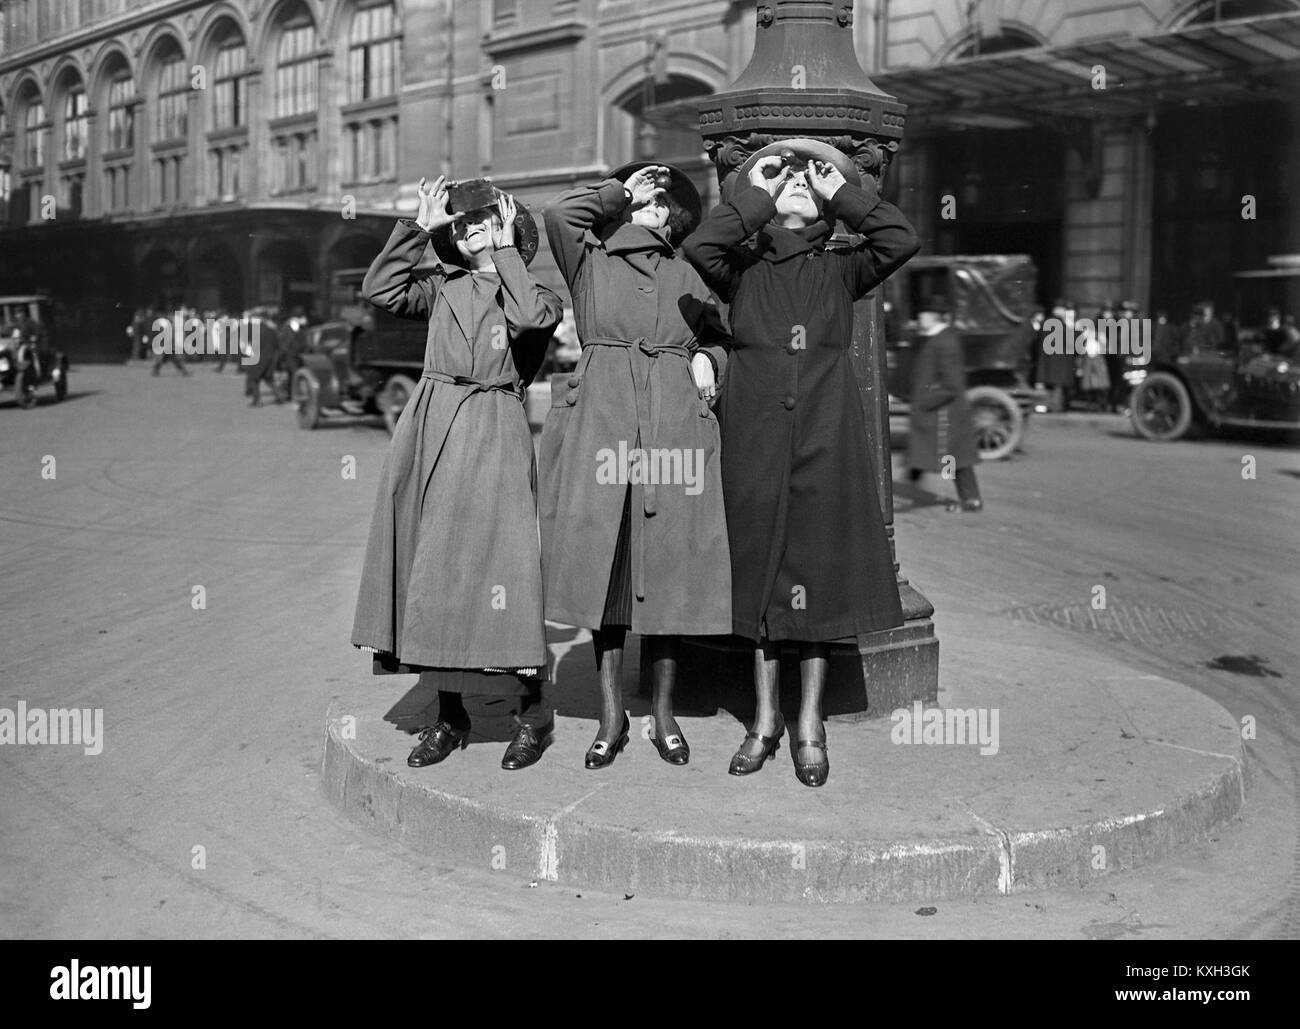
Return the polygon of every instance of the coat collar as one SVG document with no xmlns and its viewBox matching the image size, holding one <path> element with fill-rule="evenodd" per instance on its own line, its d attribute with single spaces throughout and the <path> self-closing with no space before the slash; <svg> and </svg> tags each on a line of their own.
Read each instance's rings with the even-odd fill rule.
<svg viewBox="0 0 1300 1029">
<path fill-rule="evenodd" d="M 442 287 L 442 294 L 446 297 L 448 305 L 466 341 L 471 341 L 474 329 L 471 323 L 471 299 L 474 286 L 472 272 L 463 266 L 444 266 L 446 273 Z M 500 288 L 498 279 L 498 293 Z M 494 279 L 497 274 L 493 272 Z"/>
<path fill-rule="evenodd" d="M 622 222 L 601 233 L 603 238 L 596 240 L 610 253 L 627 253 L 639 251 L 659 251 L 668 256 L 672 256 L 674 252 L 673 248 L 659 230 L 654 230 L 629 222 Z"/>
<path fill-rule="evenodd" d="M 825 221 L 819 220 L 802 229 L 790 229 L 769 223 L 755 237 L 759 257 L 772 262 L 779 262 L 810 251 L 823 249 L 832 233 L 831 227 Z"/>
</svg>

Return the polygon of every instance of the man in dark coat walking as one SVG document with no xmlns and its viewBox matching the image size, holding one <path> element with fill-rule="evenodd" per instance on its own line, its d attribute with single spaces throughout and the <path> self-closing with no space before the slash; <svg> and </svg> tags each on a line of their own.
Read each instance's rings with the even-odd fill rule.
<svg viewBox="0 0 1300 1029">
<path fill-rule="evenodd" d="M 737 173 L 727 202 L 716 208 L 683 247 L 686 254 L 730 308 L 733 345 L 719 405 L 722 448 L 722 480 L 732 560 L 732 631 L 757 643 L 755 728 L 733 760 L 732 774 L 747 774 L 760 768 L 783 728 L 778 705 L 776 642 L 799 641 L 804 679 L 795 772 L 805 785 L 821 786 L 830 766 L 814 752 L 825 749 L 820 703 L 830 641 L 902 624 L 902 611 L 859 394 L 850 359 L 855 303 L 918 251 L 918 236 L 899 210 L 881 198 L 874 178 L 864 181 L 843 153 L 815 140 L 788 140 L 759 149 Z M 838 220 L 863 237 L 857 246 L 836 251 L 825 248 Z"/>
<path fill-rule="evenodd" d="M 967 403 L 964 359 L 958 334 L 951 324 L 948 311 L 924 310 L 918 314 L 923 339 L 913 367 L 908 458 L 911 482 L 918 482 L 925 472 L 938 473 L 946 479 L 954 479 L 963 511 L 979 511 L 983 507 L 975 471 L 979 456 Z"/>
<path fill-rule="evenodd" d="M 247 366 L 245 394 L 251 398 L 249 406 L 261 406 L 261 382 L 266 381 L 271 390 L 276 404 L 282 403 L 282 397 L 275 391 L 274 380 L 274 372 L 279 359 L 279 330 L 275 321 L 260 314 L 252 314 L 253 328 L 259 349 L 257 362 Z"/>
</svg>

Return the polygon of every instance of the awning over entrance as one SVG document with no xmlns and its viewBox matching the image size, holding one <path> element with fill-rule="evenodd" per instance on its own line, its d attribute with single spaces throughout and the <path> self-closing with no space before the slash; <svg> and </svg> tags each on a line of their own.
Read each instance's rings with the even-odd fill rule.
<svg viewBox="0 0 1300 1029">
<path fill-rule="evenodd" d="M 1243 20 L 1197 25 L 1178 31 L 1141 37 L 1116 37 L 1068 46 L 1019 50 L 929 67 L 903 69 L 873 75 L 875 85 L 908 105 L 908 130 L 960 125 L 1011 128 L 1054 116 L 1087 117 L 1141 114 L 1160 104 L 1288 100 L 1295 103 L 1300 95 L 1300 13 L 1286 13 Z M 1105 67 L 1105 90 L 1093 88 L 1094 67 Z"/>
</svg>

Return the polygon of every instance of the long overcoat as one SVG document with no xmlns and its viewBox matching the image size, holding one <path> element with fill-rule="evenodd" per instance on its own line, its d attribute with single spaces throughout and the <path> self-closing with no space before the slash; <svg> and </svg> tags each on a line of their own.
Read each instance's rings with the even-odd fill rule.
<svg viewBox="0 0 1300 1029">
<path fill-rule="evenodd" d="M 412 221 L 402 219 L 363 280 L 366 298 L 396 315 L 429 320 L 423 374 L 399 418 L 381 474 L 351 638 L 354 645 L 390 656 L 404 671 L 424 668 L 491 669 L 543 668 L 546 661 L 537 524 L 534 449 L 522 402 L 524 385 L 536 374 L 563 309 L 560 297 L 533 279 L 515 247 L 500 248 L 493 253 L 495 273 L 440 266 L 431 274 L 415 273 L 431 237 Z"/>
<path fill-rule="evenodd" d="M 552 379 L 553 399 L 540 441 L 540 518 L 547 618 L 569 625 L 599 628 L 609 587 L 624 506 L 630 488 L 631 629 L 640 634 L 725 634 L 731 631 L 731 573 L 720 472 L 719 429 L 715 413 L 698 395 L 689 360 L 702 347 L 725 375 L 726 337 L 715 299 L 692 266 L 678 257 L 661 233 L 621 220 L 626 206 L 622 182 L 608 181 L 563 193 L 544 210 L 547 241 L 571 294 L 582 353 L 574 372 Z M 637 448 L 645 453 L 638 471 L 631 455 Z"/>
<path fill-rule="evenodd" d="M 910 467 L 936 473 L 944 472 L 943 458 L 951 455 L 953 470 L 971 467 L 980 461 L 966 395 L 966 381 L 964 361 L 958 332 L 950 325 L 921 340 L 912 371 L 910 423 L 908 445 L 908 462 Z"/>
<path fill-rule="evenodd" d="M 776 205 L 763 188 L 741 185 L 731 201 L 716 208 L 684 245 L 684 252 L 728 304 L 733 347 L 719 405 L 722 433 L 723 481 L 732 554 L 733 631 L 752 640 L 831 640 L 900 625 L 902 613 L 860 400 L 850 360 L 854 303 L 917 252 L 917 235 L 898 209 L 876 195 L 845 183 L 827 203 L 831 213 L 865 238 L 852 249 L 826 250 L 831 229 L 824 220 L 799 231 L 772 225 Z"/>
</svg>

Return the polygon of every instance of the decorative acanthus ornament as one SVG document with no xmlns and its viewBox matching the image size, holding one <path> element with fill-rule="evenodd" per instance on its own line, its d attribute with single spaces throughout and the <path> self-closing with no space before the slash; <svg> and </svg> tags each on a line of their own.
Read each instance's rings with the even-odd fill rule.
<svg viewBox="0 0 1300 1029">
<path fill-rule="evenodd" d="M 898 140 L 853 136 L 845 134 L 833 135 L 800 132 L 800 137 L 818 140 L 836 148 L 848 156 L 863 176 L 870 176 L 880 184 L 892 156 L 899 151 Z M 742 136 L 730 135 L 714 139 L 705 139 L 705 149 L 715 166 L 720 184 L 760 148 L 790 136 L 768 133 L 752 132 Z"/>
</svg>

